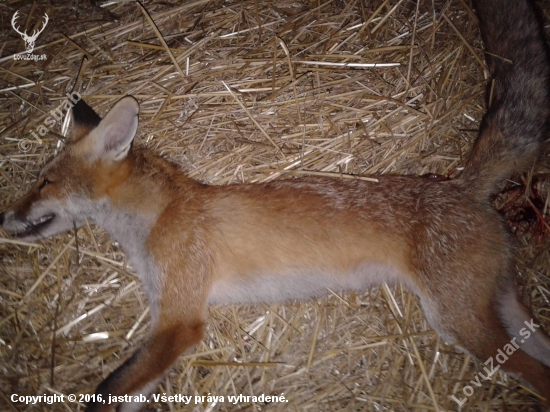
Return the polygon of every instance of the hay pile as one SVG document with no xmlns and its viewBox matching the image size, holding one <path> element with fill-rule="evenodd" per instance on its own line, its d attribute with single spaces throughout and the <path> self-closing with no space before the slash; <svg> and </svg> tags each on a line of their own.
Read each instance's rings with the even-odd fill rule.
<svg viewBox="0 0 550 412">
<path fill-rule="evenodd" d="M 1 5 L 0 112 L 0 211 L 31 188 L 41 164 L 59 149 L 64 135 L 59 121 L 40 145 L 32 135 L 73 88 L 102 115 L 122 96 L 131 93 L 142 103 L 138 142 L 179 163 L 193 178 L 213 184 L 265 181 L 297 175 L 325 175 L 343 179 L 371 173 L 420 174 L 429 172 L 454 175 L 473 143 L 484 106 L 486 74 L 476 20 L 467 2 L 355 1 L 238 1 L 202 0 L 182 2 L 147 1 L 142 4 L 120 0 L 103 3 L 71 2 L 72 7 L 12 1 Z M 360 294 L 331 294 L 323 300 L 290 304 L 209 308 L 207 338 L 190 354 L 182 356 L 155 393 L 225 396 L 224 402 L 176 403 L 151 401 L 150 410 L 236 411 L 316 410 L 414 411 L 459 410 L 451 395 L 464 399 L 463 389 L 480 369 L 479 364 L 448 346 L 429 328 L 414 296 L 398 287 L 383 286 Z M 89 226 L 31 245 L 0 235 L 0 410 L 83 410 L 78 403 L 28 405 L 10 402 L 10 395 L 90 393 L 101 380 L 133 352 L 147 335 L 148 306 L 118 244 L 100 228 Z M 547 214 L 549 194 L 544 166 L 535 172 L 534 184 L 512 183 L 498 200 L 518 237 L 521 247 L 518 268 L 526 300 L 549 330 L 550 266 L 548 226 L 533 210 Z M 536 404 L 529 392 L 509 377 L 498 373 L 468 398 L 463 410 L 486 411 L 531 411 Z M 51 19 L 37 41 L 34 54 L 47 54 L 47 61 L 16 62 L 11 55 L 24 50 L 24 43 L 9 23 L 18 8 L 20 28 L 30 31 L 41 26 L 44 11 Z M 230 404 L 226 396 L 239 395 L 284 395 L 288 403 L 244 402 Z"/>
</svg>

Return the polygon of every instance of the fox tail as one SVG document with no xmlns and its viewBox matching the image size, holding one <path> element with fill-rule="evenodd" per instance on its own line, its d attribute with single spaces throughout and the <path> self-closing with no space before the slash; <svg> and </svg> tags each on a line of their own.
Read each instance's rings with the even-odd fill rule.
<svg viewBox="0 0 550 412">
<path fill-rule="evenodd" d="M 482 121 L 479 134 L 460 177 L 479 199 L 486 199 L 513 173 L 523 171 L 531 167 L 538 158 L 543 148 L 549 128 L 550 100 L 550 55 L 543 31 L 543 26 L 535 5 L 528 0 L 475 0 L 474 2 L 480 22 L 481 33 L 487 50 L 486 58 L 493 81 L 489 86 L 489 108 Z"/>
</svg>

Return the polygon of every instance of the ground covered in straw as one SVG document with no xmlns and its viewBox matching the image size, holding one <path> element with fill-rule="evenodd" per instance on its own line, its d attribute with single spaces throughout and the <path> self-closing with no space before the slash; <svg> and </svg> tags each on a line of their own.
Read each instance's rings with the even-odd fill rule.
<svg viewBox="0 0 550 412">
<path fill-rule="evenodd" d="M 138 142 L 174 160 L 195 179 L 212 184 L 267 181 L 301 175 L 328 175 L 336 179 L 386 173 L 455 175 L 470 149 L 484 111 L 486 75 L 476 19 L 466 1 L 342 0 L 296 1 L 222 0 L 118 2 L 73 1 L 59 7 L 47 2 L 8 1 L 0 5 L 0 210 L 24 194 L 32 185 L 40 166 L 61 147 L 66 131 L 58 121 L 41 143 L 33 136 L 71 90 L 77 91 L 102 115 L 123 95 L 132 94 L 142 103 Z M 163 411 L 306 411 L 416 411 L 459 410 L 451 395 L 464 399 L 463 389 L 481 369 L 480 364 L 446 344 L 429 328 L 415 297 L 398 286 L 382 286 L 359 295 L 328 293 L 327 299 L 276 305 L 213 307 L 208 310 L 206 339 L 191 353 L 180 358 L 155 393 L 206 396 L 198 403 L 151 402 L 149 409 Z M 83 410 L 81 403 L 26 405 L 10 401 L 11 395 L 91 393 L 97 384 L 137 348 L 147 335 L 148 305 L 119 247 L 102 229 L 88 225 L 74 232 L 29 245 L 0 233 L 0 410 Z M 530 178 L 511 181 L 496 201 L 516 235 L 519 244 L 518 279 L 525 299 L 549 331 L 550 264 L 548 230 L 548 169 L 541 165 Z M 506 375 L 497 374 L 467 398 L 463 411 L 532 411 L 537 403 L 527 390 Z M 37 62 L 17 61 L 11 55 L 24 51 L 25 44 L 9 23 L 18 9 L 20 30 L 40 29 L 46 11 L 50 22 L 38 37 L 34 53 L 48 58 Z M 287 403 L 244 400 L 232 405 L 227 396 L 285 395 Z"/>
</svg>

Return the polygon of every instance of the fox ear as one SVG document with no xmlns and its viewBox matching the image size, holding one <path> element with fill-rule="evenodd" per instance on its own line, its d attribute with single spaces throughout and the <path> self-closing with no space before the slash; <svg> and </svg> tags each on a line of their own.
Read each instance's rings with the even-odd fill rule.
<svg viewBox="0 0 550 412">
<path fill-rule="evenodd" d="M 72 141 L 78 141 L 89 133 L 101 123 L 101 119 L 93 109 L 84 102 L 77 93 L 73 93 L 70 99 L 74 102 L 73 98 L 77 100 L 72 109 L 73 121 L 74 125 L 72 135 Z"/>
<path fill-rule="evenodd" d="M 115 161 L 119 161 L 124 159 L 130 149 L 134 139 L 138 124 L 139 105 L 136 99 L 130 96 L 126 96 L 117 102 L 95 129 L 90 133 L 96 153 L 99 157 Z"/>
</svg>

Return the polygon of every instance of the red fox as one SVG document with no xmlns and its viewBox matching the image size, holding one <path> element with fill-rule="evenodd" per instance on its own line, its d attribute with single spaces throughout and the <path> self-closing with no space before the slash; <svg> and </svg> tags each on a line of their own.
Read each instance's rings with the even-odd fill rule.
<svg viewBox="0 0 550 412">
<path fill-rule="evenodd" d="M 533 321 L 533 317 L 518 299 L 514 284 L 513 244 L 503 222 L 488 199 L 511 173 L 525 169 L 536 161 L 547 133 L 550 102 L 550 57 L 534 7 L 526 0 L 479 0 L 475 2 L 494 80 L 491 105 L 483 120 L 480 133 L 461 176 L 452 180 L 405 176 L 377 176 L 378 182 L 321 178 L 300 178 L 261 184 L 211 186 L 189 179 L 177 166 L 146 149 L 132 146 L 138 125 L 138 102 L 130 96 L 119 100 L 103 119 L 81 100 L 73 108 L 74 130 L 71 142 L 44 167 L 33 190 L 0 215 L 4 229 L 27 241 L 45 238 L 84 224 L 86 218 L 105 228 L 122 245 L 147 294 L 154 328 L 148 341 L 97 387 L 96 394 L 104 396 L 149 395 L 172 363 L 185 351 L 200 341 L 204 330 L 203 317 L 207 305 L 306 299 L 324 294 L 326 290 L 361 290 L 381 282 L 400 282 L 419 295 L 428 322 L 444 339 L 485 362 L 507 350 L 502 369 L 530 384 L 550 407 L 550 339 Z M 113 406 L 91 401 L 87 411 L 106 411 Z M 117 410 L 132 411 L 141 408 L 139 403 L 122 403 Z M 533 326 L 528 340 L 523 333 L 527 324 Z"/>
</svg>

